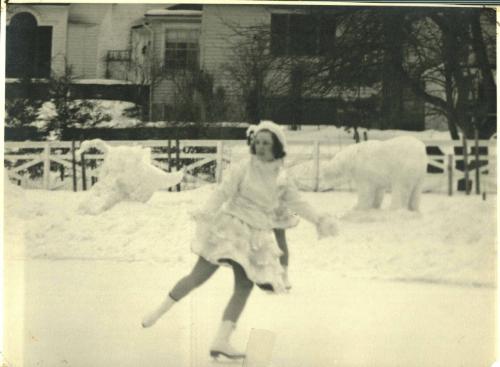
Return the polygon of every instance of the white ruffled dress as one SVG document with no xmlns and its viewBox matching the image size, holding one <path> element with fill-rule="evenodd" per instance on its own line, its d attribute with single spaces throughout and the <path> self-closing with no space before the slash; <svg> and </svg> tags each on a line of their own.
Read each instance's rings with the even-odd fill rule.
<svg viewBox="0 0 500 367">
<path fill-rule="evenodd" d="M 242 265 L 248 278 L 262 288 L 279 293 L 285 291 L 282 277 L 283 269 L 279 260 L 282 253 L 278 247 L 271 230 L 276 227 L 276 212 L 282 206 L 292 210 L 302 217 L 318 226 L 322 218 L 309 204 L 302 200 L 298 191 L 286 174 L 281 161 L 263 162 L 252 156 L 250 160 L 231 168 L 225 175 L 223 181 L 215 190 L 203 209 L 195 214 L 196 226 L 196 234 L 191 246 L 194 253 L 217 265 L 227 265 L 232 261 Z"/>
<path fill-rule="evenodd" d="M 300 220 L 297 214 L 292 211 L 288 208 L 284 202 L 280 202 L 279 207 L 275 210 L 273 218 L 274 225 L 273 228 L 276 229 L 288 229 L 297 226 Z"/>
</svg>

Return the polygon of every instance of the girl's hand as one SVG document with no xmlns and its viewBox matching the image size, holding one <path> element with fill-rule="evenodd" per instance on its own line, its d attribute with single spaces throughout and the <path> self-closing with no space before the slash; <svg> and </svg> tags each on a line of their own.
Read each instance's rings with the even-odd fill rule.
<svg viewBox="0 0 500 367">
<path fill-rule="evenodd" d="M 336 223 L 331 216 L 327 215 L 323 215 L 325 216 L 322 216 L 317 224 L 317 227 L 318 239 L 321 239 L 325 237 L 332 237 L 337 235 L 338 233 L 338 227 Z"/>
</svg>

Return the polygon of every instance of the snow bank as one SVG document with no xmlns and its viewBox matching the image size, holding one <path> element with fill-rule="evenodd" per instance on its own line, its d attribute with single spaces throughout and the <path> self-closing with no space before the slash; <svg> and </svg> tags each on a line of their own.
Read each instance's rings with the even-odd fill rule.
<svg viewBox="0 0 500 367">
<path fill-rule="evenodd" d="M 120 201 L 128 200 L 142 202 L 147 202 L 156 191 L 162 188 L 166 189 L 179 183 L 183 177 L 183 171 L 167 173 L 151 164 L 151 149 L 138 146 L 110 146 L 99 139 L 84 141 L 78 151 L 78 155 L 92 147 L 99 149 L 104 153 L 104 161 L 100 167 L 98 177 L 98 181 L 84 198 L 79 207 L 80 213 L 91 214 L 97 214 L 110 208 Z"/>
<path fill-rule="evenodd" d="M 91 99 L 89 100 L 85 100 L 95 104 L 96 110 L 105 115 L 110 115 L 110 121 L 103 121 L 93 126 L 83 125 L 77 127 L 87 128 L 91 127 L 110 128 L 129 128 L 138 126 L 142 124 L 141 120 L 137 118 L 129 117 L 126 114 L 126 110 L 133 108 L 136 106 L 133 102 L 110 100 Z M 36 127 L 41 130 L 46 127 L 48 121 L 57 115 L 54 104 L 53 102 L 47 101 L 42 106 L 39 111 L 39 118 L 30 125 Z M 75 100 L 76 103 L 83 102 L 83 100 Z"/>
<path fill-rule="evenodd" d="M 111 85 L 125 85 L 134 84 L 130 81 L 124 80 L 102 79 L 76 79 L 72 81 L 72 82 L 76 84 L 90 84 Z"/>
<path fill-rule="evenodd" d="M 4 169 L 4 184 L 3 188 L 4 206 L 4 225 L 3 238 L 4 244 L 3 248 L 5 258 L 20 258 L 25 257 L 25 252 L 24 239 L 26 232 L 26 218 L 33 218 L 33 214 L 37 213 L 32 204 L 26 196 L 23 189 L 15 185 L 9 180 L 7 171 Z"/>
<path fill-rule="evenodd" d="M 207 122 L 202 124 L 207 127 L 215 127 L 219 128 L 222 127 L 243 128 L 247 128 L 250 124 L 243 122 Z M 179 125 L 179 123 L 167 121 L 157 121 L 153 122 L 149 121 L 150 122 L 144 122 L 142 126 L 149 127 L 170 127 L 174 126 Z M 200 123 L 194 122 L 182 122 L 181 125 L 184 126 L 199 126 Z"/>
<path fill-rule="evenodd" d="M 137 118 L 127 117 L 125 111 L 128 109 L 134 108 L 136 106 L 134 103 L 125 101 L 101 100 L 89 100 L 95 103 L 102 112 L 111 116 L 110 121 L 104 121 L 96 125 L 96 127 L 117 128 L 129 128 L 138 126 L 142 124 L 141 120 Z"/>
<path fill-rule="evenodd" d="M 25 199 L 24 190 L 20 187 L 12 183 L 8 177 L 8 173 L 4 168 L 4 197 L 5 201 L 4 204 L 6 212 L 16 217 L 22 216 L 22 211 L 25 206 Z"/>
<path fill-rule="evenodd" d="M 78 84 L 89 84 L 112 85 L 124 85 L 133 84 L 133 82 L 125 80 L 103 79 L 73 79 L 71 83 Z M 5 78 L 6 83 L 17 83 L 22 81 L 18 78 Z M 31 79 L 35 82 L 41 82 L 48 83 L 48 79 L 38 78 Z"/>
<path fill-rule="evenodd" d="M 371 279 L 384 279 L 490 287 L 495 286 L 496 250 L 495 195 L 483 201 L 477 196 L 452 196 L 424 194 L 422 198 L 422 214 L 384 209 L 380 211 L 354 212 L 350 211 L 356 200 L 354 193 L 325 193 L 306 193 L 305 198 L 314 205 L 336 216 L 339 222 L 339 235 L 333 239 L 317 240 L 315 227 L 304 221 L 287 233 L 291 255 L 291 267 L 299 273 L 320 270 L 328 271 L 339 277 Z M 20 204 L 27 213 L 25 232 L 25 251 L 27 257 L 55 259 L 110 259 L 122 261 L 150 261 L 171 264 L 188 264 L 192 258 L 189 247 L 194 226 L 187 212 L 193 210 L 212 193 L 213 184 L 200 189 L 176 193 L 156 192 L 148 203 L 122 201 L 98 216 L 81 215 L 77 210 L 79 201 L 85 199 L 87 193 L 26 191 L 26 196 L 32 205 Z M 12 209 L 7 208 L 7 216 Z"/>
<path fill-rule="evenodd" d="M 353 136 L 354 130 L 347 131 L 344 127 L 339 127 L 328 125 L 301 125 L 301 130 L 286 130 L 287 139 L 292 140 L 313 140 L 337 142 L 340 144 L 344 143 L 349 140 L 354 141 Z M 438 131 L 434 130 L 416 131 L 392 130 L 382 130 L 374 129 L 358 128 L 358 132 L 360 135 L 360 139 L 363 140 L 363 135 L 366 131 L 369 140 L 373 139 L 378 140 L 384 140 L 402 135 L 412 136 L 422 140 L 450 140 L 450 136 L 448 131 Z"/>
<path fill-rule="evenodd" d="M 170 15 L 181 16 L 201 16 L 203 11 L 199 10 L 183 10 L 161 9 L 150 9 L 152 10 L 148 10 L 145 14 L 147 16 L 166 16 Z"/>
</svg>

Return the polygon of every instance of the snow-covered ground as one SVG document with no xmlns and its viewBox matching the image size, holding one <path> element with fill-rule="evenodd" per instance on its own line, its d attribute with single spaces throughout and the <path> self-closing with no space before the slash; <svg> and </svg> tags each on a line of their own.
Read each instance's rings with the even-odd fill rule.
<svg viewBox="0 0 500 367">
<path fill-rule="evenodd" d="M 115 85 L 134 84 L 130 81 L 122 80 L 106 79 L 102 78 L 100 79 L 73 79 L 71 83 L 80 84 L 90 84 L 111 85 Z M 5 81 L 7 83 L 16 83 L 21 82 L 21 79 L 17 78 L 6 78 Z M 48 79 L 38 78 L 31 79 L 36 82 L 43 82 L 48 83 L 49 81 Z"/>
<path fill-rule="evenodd" d="M 411 280 L 489 287 L 495 284 L 496 231 L 494 205 L 496 196 L 489 196 L 485 202 L 477 195 L 448 197 L 443 195 L 423 194 L 422 213 L 418 214 L 405 211 L 391 211 L 387 209 L 380 211 L 355 212 L 350 210 L 356 201 L 354 193 L 325 193 L 303 193 L 310 202 L 337 217 L 339 221 L 340 233 L 335 239 L 316 241 L 315 227 L 304 221 L 288 235 L 293 255 L 305 271 L 320 269 L 351 278 Z M 206 186 L 196 190 L 180 192 L 156 192 L 148 203 L 123 202 L 97 216 L 79 214 L 76 207 L 90 194 L 86 192 L 75 193 L 62 191 L 50 192 L 35 190 L 22 191 L 23 203 L 7 201 L 7 213 L 10 220 L 19 221 L 11 213 L 17 211 L 23 218 L 25 239 L 24 246 L 8 246 L 6 255 L 16 258 L 69 259 L 133 261 L 143 261 L 170 264 L 187 262 L 190 257 L 189 244 L 193 228 L 188 212 L 196 208 L 211 192 L 212 187 Z"/>
<path fill-rule="evenodd" d="M 421 214 L 388 211 L 351 212 L 356 196 L 352 193 L 304 193 L 311 203 L 338 217 L 340 232 L 338 237 L 317 241 L 315 229 L 305 221 L 287 232 L 291 253 L 291 278 L 294 288 L 288 296 L 269 296 L 256 289 L 241 320 L 234 342 L 243 347 L 252 328 L 268 329 L 276 333 L 277 340 L 273 356 L 273 366 L 490 366 L 494 359 L 496 270 L 496 196 L 489 196 L 485 202 L 478 196 L 423 194 Z M 158 302 L 179 277 L 188 272 L 195 259 L 188 248 L 194 227 L 187 214 L 210 194 L 212 186 L 184 192 L 157 192 L 148 203 L 122 202 L 98 216 L 78 215 L 77 206 L 89 193 L 55 192 L 19 189 L 8 185 L 5 204 L 5 267 L 7 283 L 6 354 L 13 366 L 166 366 L 208 366 L 208 346 L 232 286 L 232 273 L 224 268 L 209 282 L 178 305 L 155 328 L 143 330 L 139 326 L 142 315 Z"/>
<path fill-rule="evenodd" d="M 145 15 L 150 16 L 163 16 L 167 15 L 186 16 L 201 16 L 202 12 L 201 10 L 177 10 L 158 8 L 160 9 L 152 9 L 147 11 Z"/>
<path fill-rule="evenodd" d="M 88 84 L 107 85 L 127 85 L 134 84 L 133 82 L 125 80 L 104 79 L 103 78 L 99 79 L 76 79 L 72 81 L 73 83 L 78 84 Z"/>
<path fill-rule="evenodd" d="M 332 142 L 353 139 L 354 129 L 347 130 L 343 127 L 339 127 L 328 125 L 302 125 L 300 130 L 286 129 L 287 139 L 292 140 L 304 140 L 308 141 L 312 140 L 327 141 Z M 439 131 L 431 129 L 417 132 L 413 131 L 393 130 L 384 130 L 374 129 L 358 128 L 358 132 L 362 141 L 364 138 L 365 131 L 368 139 L 383 140 L 402 135 L 409 135 L 425 141 L 430 140 L 450 140 L 450 135 L 448 131 Z"/>
<path fill-rule="evenodd" d="M 85 100 L 94 104 L 97 112 L 98 111 L 104 115 L 109 115 L 111 121 L 103 121 L 91 127 L 105 128 L 130 128 L 142 125 L 142 121 L 137 118 L 127 116 L 126 111 L 135 107 L 135 103 L 124 101 L 107 100 L 93 99 L 89 99 Z M 54 103 L 50 101 L 46 101 L 41 107 L 38 119 L 31 124 L 39 129 L 43 129 L 51 118 L 57 115 Z M 77 127 L 90 127 L 90 126 L 83 125 Z M 76 100 L 77 103 L 84 101 L 82 100 Z"/>
</svg>

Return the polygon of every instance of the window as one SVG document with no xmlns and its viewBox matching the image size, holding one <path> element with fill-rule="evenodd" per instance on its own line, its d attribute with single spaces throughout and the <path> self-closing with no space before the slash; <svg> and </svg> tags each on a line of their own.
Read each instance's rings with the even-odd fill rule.
<svg viewBox="0 0 500 367">
<path fill-rule="evenodd" d="M 122 61 L 126 62 L 131 60 L 131 51 L 129 50 L 108 50 L 107 55 L 107 61 Z"/>
<path fill-rule="evenodd" d="M 50 76 L 51 62 L 52 35 L 52 27 L 48 26 L 38 26 L 36 20 L 32 14 L 25 12 L 17 14 L 13 17 L 6 31 L 6 76 L 9 77 L 19 78 L 23 77 L 42 78 Z"/>
<path fill-rule="evenodd" d="M 167 30 L 165 48 L 165 66 L 166 70 L 172 70 L 187 69 L 192 70 L 198 68 L 199 49 L 198 44 L 199 34 L 199 30 Z"/>
<path fill-rule="evenodd" d="M 335 23 L 335 16 L 326 14 L 272 14 L 271 19 L 271 51 L 274 56 L 307 56 L 326 55 L 334 46 L 336 28 Z"/>
</svg>

